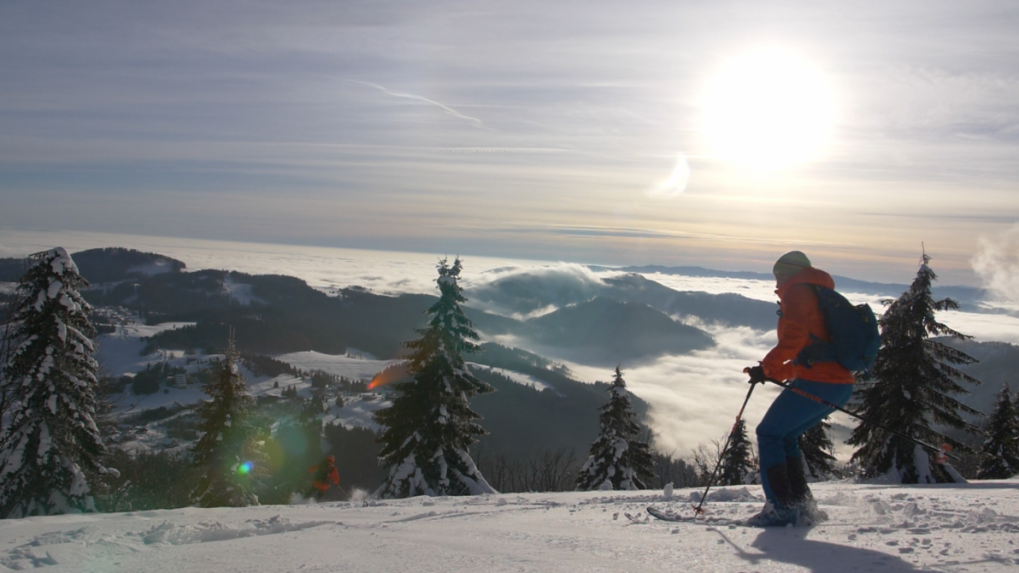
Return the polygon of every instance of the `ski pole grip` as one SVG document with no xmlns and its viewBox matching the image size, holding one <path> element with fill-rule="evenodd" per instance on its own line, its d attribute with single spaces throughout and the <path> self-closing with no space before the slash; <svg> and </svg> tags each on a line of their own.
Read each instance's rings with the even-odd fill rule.
<svg viewBox="0 0 1019 573">
<path fill-rule="evenodd" d="M 744 373 L 748 374 L 750 378 L 748 382 L 752 385 L 759 383 L 764 383 L 767 379 L 762 366 L 758 365 L 759 366 L 747 367 L 743 368 Z"/>
</svg>

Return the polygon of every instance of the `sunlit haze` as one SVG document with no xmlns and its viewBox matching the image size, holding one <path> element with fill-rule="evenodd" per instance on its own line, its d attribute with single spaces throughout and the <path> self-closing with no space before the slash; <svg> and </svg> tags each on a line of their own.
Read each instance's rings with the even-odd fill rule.
<svg viewBox="0 0 1019 573">
<path fill-rule="evenodd" d="M 18 231 L 83 231 L 246 242 L 623 265 L 657 264 L 765 271 L 784 250 L 802 249 L 837 274 L 887 282 L 907 281 L 923 248 L 934 257 L 943 283 L 981 285 L 970 261 L 1019 221 L 1019 142 L 1019 8 L 1007 0 L 837 3 L 636 0 L 632 2 L 509 2 L 245 2 L 181 0 L 167 3 L 41 1 L 4 3 L 0 18 L 0 228 Z"/>
</svg>

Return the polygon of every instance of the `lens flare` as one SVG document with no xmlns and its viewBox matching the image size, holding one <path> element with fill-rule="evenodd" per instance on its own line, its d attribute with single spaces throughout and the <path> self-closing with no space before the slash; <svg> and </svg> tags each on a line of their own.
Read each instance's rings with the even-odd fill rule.
<svg viewBox="0 0 1019 573">
<path fill-rule="evenodd" d="M 683 153 L 679 153 L 677 158 L 676 165 L 669 177 L 655 183 L 645 191 L 646 196 L 653 199 L 666 199 L 676 197 L 684 193 L 689 182 L 690 176 L 690 167 L 686 157 Z"/>
<path fill-rule="evenodd" d="M 389 367 L 376 374 L 369 384 L 367 389 L 373 390 L 381 386 L 387 385 L 409 376 L 408 363 L 404 362 Z"/>
<path fill-rule="evenodd" d="M 253 468 L 253 462 L 248 461 L 239 465 L 237 472 L 242 475 L 245 475 L 251 472 Z"/>
</svg>

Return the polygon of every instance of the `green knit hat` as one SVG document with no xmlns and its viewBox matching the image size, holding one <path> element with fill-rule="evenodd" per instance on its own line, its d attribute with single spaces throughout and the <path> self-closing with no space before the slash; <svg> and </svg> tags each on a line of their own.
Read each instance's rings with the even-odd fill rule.
<svg viewBox="0 0 1019 573">
<path fill-rule="evenodd" d="M 805 254 L 799 251 L 790 251 L 780 257 L 773 267 L 773 273 L 777 276 L 791 276 L 796 274 L 805 268 L 812 265 Z"/>
</svg>

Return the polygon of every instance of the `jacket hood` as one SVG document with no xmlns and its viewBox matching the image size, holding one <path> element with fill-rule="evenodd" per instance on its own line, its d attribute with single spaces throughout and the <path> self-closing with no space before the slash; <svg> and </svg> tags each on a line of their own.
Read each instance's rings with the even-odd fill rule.
<svg viewBox="0 0 1019 573">
<path fill-rule="evenodd" d="M 789 278 L 787 282 L 775 291 L 780 298 L 792 287 L 798 284 L 816 285 L 831 289 L 834 289 L 834 281 L 830 275 L 824 271 L 811 267 L 807 267 L 795 275 Z"/>
</svg>

